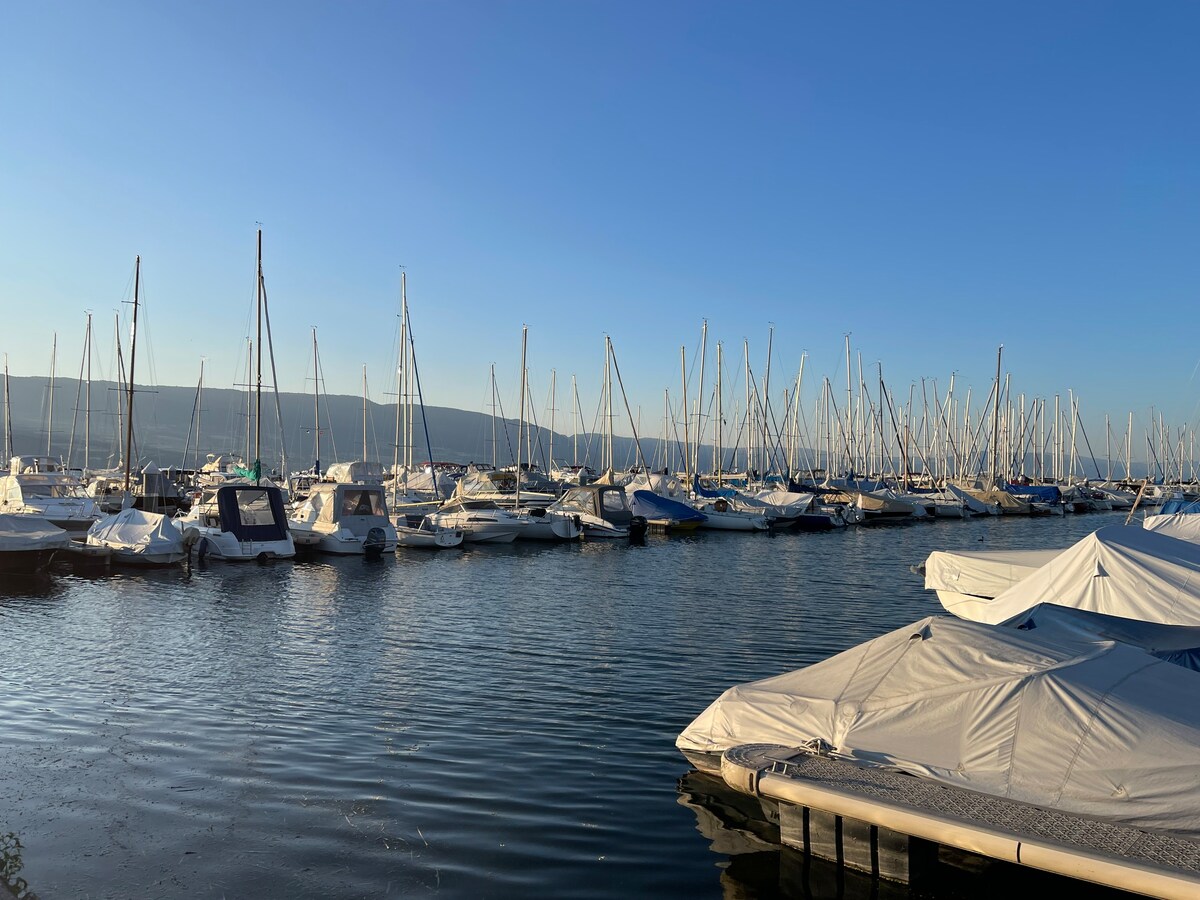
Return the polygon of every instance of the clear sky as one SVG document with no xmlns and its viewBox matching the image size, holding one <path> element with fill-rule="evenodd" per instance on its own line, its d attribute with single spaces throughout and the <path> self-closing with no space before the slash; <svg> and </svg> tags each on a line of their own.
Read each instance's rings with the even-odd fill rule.
<svg viewBox="0 0 1200 900">
<path fill-rule="evenodd" d="M 708 386 L 717 340 L 724 342 L 729 379 L 740 378 L 743 339 L 761 379 L 773 324 L 772 393 L 794 379 L 804 351 L 806 404 L 826 375 L 845 392 L 844 334 L 873 382 L 877 362 L 895 395 L 922 381 L 987 395 L 1000 343 L 1014 395 L 1078 397 L 1087 422 L 1161 411 L 1176 428 L 1196 424 L 1198 404 L 1196 321 L 1200 229 L 1200 5 L 1193 2 L 824 3 L 496 0 L 481 2 L 8 3 L 0 16 L 0 346 L 14 375 L 48 375 L 52 333 L 57 332 L 59 373 L 78 372 L 86 309 L 95 312 L 98 366 L 111 365 L 115 310 L 129 311 L 134 257 L 142 255 L 144 328 L 139 331 L 138 382 L 194 385 L 204 356 L 210 386 L 244 382 L 246 338 L 253 332 L 255 228 L 264 228 L 264 266 L 281 388 L 311 391 L 311 327 L 316 326 L 328 392 L 359 394 L 365 364 L 372 400 L 387 401 L 394 368 L 401 265 L 404 269 L 426 403 L 487 411 L 493 362 L 506 412 L 514 415 L 522 324 L 527 326 L 533 403 L 546 424 L 551 369 L 557 373 L 560 430 L 574 373 L 586 415 L 596 408 L 606 333 L 612 337 L 626 388 L 650 435 L 659 434 L 664 388 L 681 395 L 680 346 L 696 362 L 702 319 L 709 322 Z"/>
</svg>

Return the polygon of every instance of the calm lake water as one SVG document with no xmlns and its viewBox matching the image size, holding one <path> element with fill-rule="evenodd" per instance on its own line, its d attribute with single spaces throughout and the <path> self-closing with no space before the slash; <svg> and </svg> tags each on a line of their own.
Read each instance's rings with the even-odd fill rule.
<svg viewBox="0 0 1200 900">
<path fill-rule="evenodd" d="M 797 859 L 714 824 L 674 743 L 676 735 L 723 690 L 734 684 L 790 671 L 942 609 L 909 568 L 937 549 L 1064 547 L 1124 514 L 1103 513 L 1048 519 L 1001 518 L 850 529 L 826 534 L 651 536 L 643 547 L 620 542 L 561 545 L 518 544 L 434 553 L 410 550 L 380 561 L 326 557 L 268 565 L 210 563 L 193 568 L 84 578 L 65 573 L 0 582 L 0 622 L 6 645 L 0 668 L 0 741 L 5 771 L 0 794 L 0 834 L 11 832 L 9 859 L 39 898 L 552 897 L 556 898 L 870 896 L 898 889 L 836 881 L 819 867 L 797 874 Z M 950 885 L 923 898 L 959 896 Z"/>
</svg>

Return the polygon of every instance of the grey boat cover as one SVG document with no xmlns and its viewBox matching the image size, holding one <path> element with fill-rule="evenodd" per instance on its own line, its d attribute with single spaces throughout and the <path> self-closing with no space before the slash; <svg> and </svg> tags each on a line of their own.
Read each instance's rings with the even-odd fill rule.
<svg viewBox="0 0 1200 900">
<path fill-rule="evenodd" d="M 0 552 L 52 549 L 60 549 L 68 547 L 70 543 L 70 536 L 68 532 L 41 518 L 15 514 L 0 514 Z"/>
<path fill-rule="evenodd" d="M 101 519 L 90 527 L 87 534 L 87 544 L 107 546 L 112 549 L 151 554 L 181 552 L 185 549 L 183 535 L 167 516 L 143 511 L 131 507 Z"/>
<path fill-rule="evenodd" d="M 728 689 L 676 738 L 679 749 L 714 754 L 745 743 L 773 743 L 791 747 L 825 742 L 838 757 L 894 768 L 935 781 L 999 797 L 1200 840 L 1200 710 L 1194 700 L 1200 692 L 1200 673 L 1161 660 L 1129 645 L 1051 626 L 1029 630 L 989 626 L 945 616 L 926 618 L 798 671 Z"/>
<path fill-rule="evenodd" d="M 1147 514 L 1142 521 L 1143 528 L 1157 533 L 1164 534 L 1194 543 L 1200 544 L 1200 515 L 1193 513 Z"/>
<path fill-rule="evenodd" d="M 992 599 L 957 605 L 951 611 L 957 616 L 991 624 L 1003 623 L 1039 604 L 1057 604 L 1124 618 L 1174 625 L 1200 625 L 1200 545 L 1134 526 L 1117 525 L 1100 528 Z"/>
<path fill-rule="evenodd" d="M 945 550 L 931 552 L 923 565 L 926 589 L 953 592 L 983 598 L 993 598 L 1030 575 L 1062 553 L 1062 549 L 1047 550 L 1014 550 L 992 551 L 966 550 L 953 551 Z M 943 605 L 951 612 L 958 614 L 946 598 L 942 598 Z"/>
</svg>

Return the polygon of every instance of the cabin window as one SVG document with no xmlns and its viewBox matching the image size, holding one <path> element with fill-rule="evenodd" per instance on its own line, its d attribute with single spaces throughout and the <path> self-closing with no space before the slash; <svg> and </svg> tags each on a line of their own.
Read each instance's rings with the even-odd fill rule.
<svg viewBox="0 0 1200 900">
<path fill-rule="evenodd" d="M 622 511 L 628 508 L 625 500 L 625 496 L 623 492 L 613 491 L 605 491 L 601 496 L 603 509 L 607 511 Z"/>
<path fill-rule="evenodd" d="M 271 508 L 269 494 L 265 491 L 237 491 L 239 521 L 244 526 L 270 525 L 274 523 L 274 515 Z"/>
<path fill-rule="evenodd" d="M 381 493 L 372 491 L 346 491 L 343 496 L 342 507 L 342 516 L 385 516 Z"/>
</svg>

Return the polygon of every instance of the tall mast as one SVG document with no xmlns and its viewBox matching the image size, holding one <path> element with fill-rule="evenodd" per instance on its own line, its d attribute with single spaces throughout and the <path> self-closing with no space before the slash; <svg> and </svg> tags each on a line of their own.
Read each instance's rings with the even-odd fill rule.
<svg viewBox="0 0 1200 900">
<path fill-rule="evenodd" d="M 847 383 L 846 424 L 847 453 L 852 476 L 855 466 L 855 454 L 852 417 L 852 407 L 853 397 L 852 392 L 851 369 L 850 334 L 846 332 L 845 339 L 846 376 Z"/>
<path fill-rule="evenodd" d="M 999 417 L 999 407 L 1001 388 L 1000 378 L 1001 366 L 1001 357 L 1003 346 L 1002 344 L 998 347 L 995 387 L 992 415 L 992 433 L 989 474 L 990 478 L 989 489 L 996 489 L 996 463 Z"/>
<path fill-rule="evenodd" d="M 687 380 L 685 347 L 681 345 L 682 393 L 684 428 L 684 452 L 683 456 L 684 472 L 686 484 L 685 491 L 691 492 L 692 482 L 690 468 L 691 450 L 688 423 Z"/>
<path fill-rule="evenodd" d="M 201 447 L 201 438 L 202 416 L 203 393 L 205 360 L 202 356 L 198 386 L 197 401 L 196 436 L 196 456 L 194 468 L 199 469 L 199 458 Z"/>
<path fill-rule="evenodd" d="M 527 326 L 523 324 L 522 333 L 522 344 L 520 378 L 521 386 L 520 391 L 519 416 L 517 442 L 516 489 L 514 501 L 514 509 L 520 509 L 520 494 L 522 478 L 522 457 L 523 445 L 522 440 L 525 421 L 526 378 L 525 374 L 526 366 L 526 352 Z"/>
<path fill-rule="evenodd" d="M 722 357 L 723 348 L 722 343 L 718 341 L 716 349 L 716 433 L 715 438 L 716 458 L 714 462 L 714 472 L 717 477 L 717 486 L 721 487 L 721 476 L 723 460 L 722 436 L 723 428 L 722 386 L 722 370 L 723 366 Z"/>
<path fill-rule="evenodd" d="M 85 457 L 83 469 L 86 472 L 90 466 L 90 423 L 91 401 L 91 372 L 92 350 L 92 315 L 89 311 L 87 315 L 87 323 L 85 335 L 85 347 L 87 362 L 87 383 L 85 399 Z"/>
<path fill-rule="evenodd" d="M 263 295 L 262 246 L 262 228 L 257 230 L 257 244 L 256 313 L 257 319 L 256 342 L 255 416 L 254 467 L 255 484 L 259 484 L 261 479 L 261 406 Z"/>
<path fill-rule="evenodd" d="M 320 456 L 320 438 L 319 403 L 319 364 L 316 327 L 312 327 L 313 345 L 314 371 L 314 462 L 313 474 L 317 477 L 321 477 Z"/>
<path fill-rule="evenodd" d="M 399 471 L 401 432 L 401 413 L 403 406 L 403 400 L 404 380 L 403 376 L 405 341 L 405 329 L 402 305 L 402 311 L 400 317 L 400 339 L 396 371 L 397 381 L 395 423 L 395 437 L 392 472 L 393 491 L 394 495 L 398 494 L 396 488 Z M 404 290 L 404 275 L 402 271 L 402 298 Z"/>
<path fill-rule="evenodd" d="M 556 370 L 552 368 L 551 379 L 551 393 L 549 447 L 549 464 L 551 472 L 554 468 L 555 464 L 553 453 L 553 446 L 555 430 L 555 402 L 556 380 Z"/>
<path fill-rule="evenodd" d="M 6 463 L 12 459 L 12 436 L 11 413 L 11 406 L 9 386 L 8 356 L 5 352 L 4 359 L 4 401 L 5 423 L 5 455 Z"/>
<path fill-rule="evenodd" d="M 136 346 L 136 332 L 140 282 L 140 254 L 135 258 L 135 278 L 131 335 L 130 357 L 128 387 L 128 399 L 126 429 L 124 479 L 124 491 L 128 492 L 130 488 L 130 475 L 132 460 L 132 440 L 134 385 L 134 373 Z"/>
<path fill-rule="evenodd" d="M 367 389 L 367 368 L 364 363 L 362 375 L 363 397 L 362 435 L 363 457 L 364 464 L 366 462 L 368 454 L 367 435 L 367 416 L 368 412 Z"/>
<path fill-rule="evenodd" d="M 703 428 L 701 422 L 706 350 L 707 332 L 707 322 L 705 318 L 702 322 L 702 333 L 700 367 L 698 385 L 695 403 L 696 409 L 696 441 L 693 456 L 691 469 L 693 473 L 698 473 L 699 468 L 700 445 L 702 440 Z"/>
<path fill-rule="evenodd" d="M 576 378 L 575 373 L 572 373 L 572 385 L 573 407 L 572 413 L 573 423 L 573 452 L 572 465 L 578 465 L 578 423 L 579 405 Z"/>
<path fill-rule="evenodd" d="M 606 355 L 605 360 L 605 415 L 607 468 L 616 470 L 613 451 L 612 402 L 611 361 L 612 350 L 611 345 L 611 338 L 605 334 Z"/>
<path fill-rule="evenodd" d="M 55 375 L 56 353 L 57 335 L 54 331 L 52 343 L 52 354 L 50 370 L 48 409 L 47 446 L 46 454 L 49 458 L 52 454 L 53 407 Z"/>
<path fill-rule="evenodd" d="M 491 402 L 492 452 L 492 466 L 493 470 L 498 469 L 498 451 L 496 427 L 496 393 L 495 370 L 495 364 L 492 362 L 490 371 L 491 373 L 491 391 L 492 395 Z"/>
</svg>

